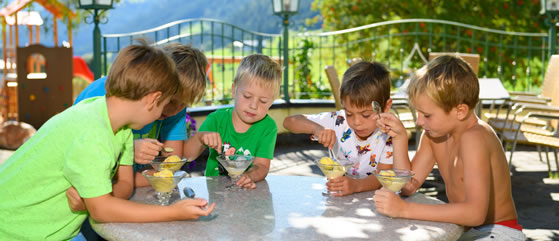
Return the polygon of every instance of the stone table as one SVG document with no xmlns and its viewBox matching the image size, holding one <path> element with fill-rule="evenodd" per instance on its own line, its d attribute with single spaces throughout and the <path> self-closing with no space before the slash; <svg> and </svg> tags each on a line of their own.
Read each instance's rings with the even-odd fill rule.
<svg viewBox="0 0 559 241">
<path fill-rule="evenodd" d="M 454 224 L 401 219 L 395 219 L 376 213 L 372 197 L 374 192 L 364 192 L 342 197 L 327 197 L 322 194 L 326 178 L 295 176 L 268 176 L 265 181 L 259 182 L 255 190 L 229 190 L 224 187 L 231 183 L 229 177 L 199 177 L 183 179 L 179 186 L 181 191 L 186 184 L 196 192 L 196 197 L 201 197 L 218 204 L 211 216 L 194 221 L 184 221 L 153 223 L 111 223 L 101 224 L 91 221 L 94 230 L 108 240 L 329 240 L 333 239 L 354 240 L 362 239 L 385 240 L 455 240 L 463 233 L 463 227 Z M 137 188 L 131 200 L 139 202 L 153 204 L 157 202 L 152 187 Z M 442 201 L 417 193 L 405 200 L 411 202 L 436 204 Z M 179 199 L 178 195 L 174 195 L 174 200 Z"/>
</svg>

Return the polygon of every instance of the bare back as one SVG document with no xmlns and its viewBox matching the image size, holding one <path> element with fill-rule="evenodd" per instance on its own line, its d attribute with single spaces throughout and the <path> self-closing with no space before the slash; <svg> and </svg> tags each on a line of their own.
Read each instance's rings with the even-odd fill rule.
<svg viewBox="0 0 559 241">
<path fill-rule="evenodd" d="M 475 183 L 477 180 L 468 180 L 465 177 L 475 178 L 479 169 L 489 168 L 488 176 L 489 188 L 487 214 L 483 224 L 492 224 L 503 221 L 517 219 L 517 215 L 512 197 L 510 175 L 507 161 L 501 144 L 493 130 L 484 121 L 480 120 L 468 129 L 456 140 L 451 137 L 431 138 L 425 134 L 426 144 L 430 144 L 433 156 L 445 183 L 447 197 L 450 203 L 459 203 L 464 202 L 469 198 L 477 198 L 477 194 L 467 198 L 466 183 L 471 181 Z M 478 148 L 474 152 L 480 151 L 484 153 L 485 160 L 473 160 L 479 161 L 478 165 L 473 165 L 469 163 L 465 163 L 466 156 L 473 154 L 472 151 L 472 142 L 482 142 L 475 146 Z M 486 150 L 479 150 L 480 146 Z M 479 185 L 486 185 L 482 181 Z M 478 195 L 485 196 L 484 192 Z"/>
</svg>

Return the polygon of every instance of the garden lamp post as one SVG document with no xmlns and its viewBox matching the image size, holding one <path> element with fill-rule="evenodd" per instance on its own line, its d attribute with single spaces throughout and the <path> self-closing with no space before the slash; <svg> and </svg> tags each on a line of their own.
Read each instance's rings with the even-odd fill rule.
<svg viewBox="0 0 559 241">
<path fill-rule="evenodd" d="M 92 21 L 86 17 L 85 20 L 86 23 L 94 22 L 93 41 L 93 65 L 94 79 L 97 79 L 101 77 L 101 35 L 99 27 L 102 11 L 103 12 L 107 10 L 113 8 L 113 0 L 79 0 L 79 9 L 92 10 Z"/>
<path fill-rule="evenodd" d="M 293 15 L 297 13 L 299 8 L 299 0 L 272 0 L 273 11 L 275 15 L 279 15 L 279 16 L 283 17 L 283 40 L 284 38 L 283 45 L 283 61 L 284 69 L 283 73 L 284 87 L 283 89 L 285 101 L 289 103 L 288 82 L 288 73 L 289 55 L 288 48 L 289 36 L 288 31 L 289 19 L 289 15 Z"/>
<path fill-rule="evenodd" d="M 549 57 L 555 53 L 555 45 L 557 18 L 559 14 L 559 0 L 541 0 L 541 6 L 542 8 L 540 13 L 547 15 L 546 22 L 549 26 Z"/>
</svg>

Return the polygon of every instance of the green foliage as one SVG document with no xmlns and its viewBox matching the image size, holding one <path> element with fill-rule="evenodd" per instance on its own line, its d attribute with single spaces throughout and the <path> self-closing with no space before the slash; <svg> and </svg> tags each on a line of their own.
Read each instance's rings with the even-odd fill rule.
<svg viewBox="0 0 559 241">
<path fill-rule="evenodd" d="M 295 92 L 300 94 L 296 97 L 302 99 L 308 99 L 319 98 L 321 97 L 320 93 L 325 91 L 325 87 L 318 82 L 312 81 L 312 51 L 315 45 L 312 41 L 306 39 L 302 39 L 299 43 L 298 51 L 292 58 L 295 68 L 295 79 L 296 87 L 299 90 Z"/>
<path fill-rule="evenodd" d="M 539 14 L 540 8 L 540 0 L 494 0 L 490 1 L 484 0 L 426 0 L 422 1 L 410 0 L 393 1 L 379 0 L 317 0 L 312 5 L 312 9 L 320 10 L 325 30 L 338 30 L 356 27 L 377 22 L 399 19 L 424 18 L 454 21 L 489 28 L 500 29 L 508 31 L 527 32 L 541 32 L 545 30 L 544 23 L 545 18 Z M 321 20 L 316 17 L 316 21 Z"/>
<path fill-rule="evenodd" d="M 478 53 L 481 57 L 478 76 L 499 77 L 509 90 L 532 90 L 534 86 L 541 85 L 545 63 L 542 61 L 547 61 L 547 39 L 543 37 L 530 37 L 507 34 L 492 33 L 481 30 L 453 25 L 417 21 L 415 22 L 386 25 L 359 30 L 341 35 L 330 41 L 335 41 L 338 46 L 344 46 L 346 58 L 360 57 L 366 60 L 373 60 L 387 64 L 391 70 L 395 81 L 399 82 L 415 69 L 421 66 L 424 62 L 415 56 L 408 62 L 403 62 L 415 43 L 418 43 L 421 52 L 427 57 L 429 52 L 449 52 Z M 539 14 L 540 8 L 540 0 L 496 0 L 492 1 L 480 0 L 431 0 L 421 1 L 405 0 L 399 1 L 365 0 L 320 0 L 313 3 L 313 9 L 321 11 L 321 18 L 313 18 L 310 22 L 323 20 L 324 31 L 342 30 L 385 21 L 405 19 L 432 19 L 453 21 L 485 28 L 526 33 L 546 32 L 547 28 L 544 24 L 545 18 Z"/>
</svg>

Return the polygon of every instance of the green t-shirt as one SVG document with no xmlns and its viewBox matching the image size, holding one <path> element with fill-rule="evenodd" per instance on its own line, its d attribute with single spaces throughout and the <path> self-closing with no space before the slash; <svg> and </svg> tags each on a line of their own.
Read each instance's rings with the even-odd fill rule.
<svg viewBox="0 0 559 241">
<path fill-rule="evenodd" d="M 112 192 L 112 178 L 119 165 L 133 165 L 133 145 L 132 132 L 128 127 L 124 127 L 114 134 L 109 120 L 105 96 L 83 101 L 48 120 L 45 124 L 0 167 L 0 240 L 68 240 L 78 234 L 81 225 L 87 216 L 87 212 L 72 212 L 69 207 L 65 193 L 67 189 L 74 186 L 82 198 L 91 198 L 101 196 Z"/>
<path fill-rule="evenodd" d="M 269 159 L 273 159 L 274 152 L 277 135 L 277 127 L 274 120 L 270 116 L 266 115 L 263 119 L 253 124 L 246 132 L 242 133 L 236 132 L 232 122 L 232 108 L 226 108 L 217 110 L 207 116 L 206 120 L 201 124 L 200 131 L 204 131 L 219 132 L 225 149 L 231 148 L 235 148 L 235 153 L 240 154 Z M 210 149 L 209 155 L 206 166 L 205 176 L 211 176 L 226 175 L 222 167 L 220 172 L 218 161 L 216 159 L 217 153 L 214 149 Z"/>
</svg>

